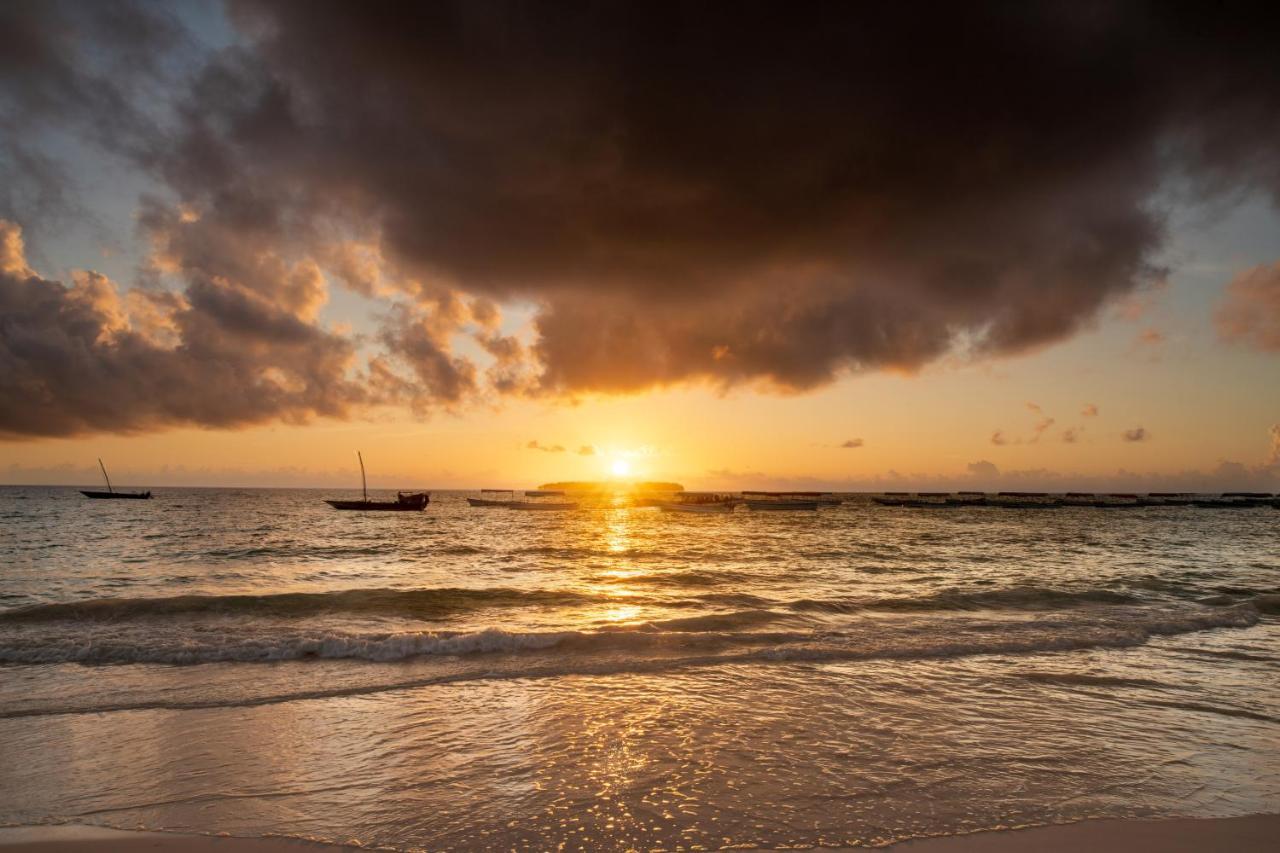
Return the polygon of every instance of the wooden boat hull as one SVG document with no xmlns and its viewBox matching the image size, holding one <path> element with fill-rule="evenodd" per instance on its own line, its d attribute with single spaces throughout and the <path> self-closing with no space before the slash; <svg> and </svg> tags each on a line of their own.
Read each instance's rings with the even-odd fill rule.
<svg viewBox="0 0 1280 853">
<path fill-rule="evenodd" d="M 732 513 L 736 506 L 735 502 L 694 503 L 662 502 L 658 505 L 662 511 L 697 514 L 721 514 Z"/>
<path fill-rule="evenodd" d="M 138 493 L 122 492 L 108 492 L 85 490 L 79 492 L 87 498 L 96 499 L 151 499 L 152 496 L 150 491 Z"/>
<path fill-rule="evenodd" d="M 549 502 L 541 503 L 530 501 L 513 501 L 508 504 L 508 508 L 517 510 L 528 511 L 563 511 L 576 509 L 579 505 L 575 502 L 553 503 Z"/>
<path fill-rule="evenodd" d="M 422 512 L 428 504 L 430 500 L 419 502 L 379 501 L 368 501 L 356 500 L 352 501 L 334 500 L 325 500 L 333 509 L 352 511 L 383 511 Z"/>
<path fill-rule="evenodd" d="M 473 498 L 466 498 L 471 507 L 498 508 L 507 508 L 515 501 L 505 500 L 497 500 Z"/>
<path fill-rule="evenodd" d="M 772 500 L 753 500 L 749 499 L 744 502 L 751 510 L 768 511 L 816 511 L 820 505 L 817 501 L 794 501 Z"/>
</svg>

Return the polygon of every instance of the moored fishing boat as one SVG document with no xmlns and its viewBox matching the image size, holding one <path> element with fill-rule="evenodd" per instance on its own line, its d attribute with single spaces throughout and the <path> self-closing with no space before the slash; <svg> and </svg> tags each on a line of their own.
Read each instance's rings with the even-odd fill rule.
<svg viewBox="0 0 1280 853">
<path fill-rule="evenodd" d="M 579 505 L 577 501 L 541 501 L 536 498 L 551 497 L 563 497 L 566 492 L 558 490 L 528 490 L 523 493 L 534 500 L 513 500 L 506 503 L 507 508 L 524 511 L 561 511 L 577 509 Z"/>
<path fill-rule="evenodd" d="M 1145 497 L 1156 505 L 1163 506 L 1188 506 L 1192 505 L 1195 499 L 1194 495 L 1190 493 L 1151 492 Z"/>
<path fill-rule="evenodd" d="M 676 496 L 675 500 L 657 502 L 657 506 L 665 512 L 673 512 L 697 514 L 723 514 L 733 512 L 740 501 L 732 496 L 719 493 L 691 492 L 686 492 Z"/>
<path fill-rule="evenodd" d="M 1047 492 L 1002 491 L 997 493 L 993 498 L 988 498 L 988 503 L 993 506 L 1015 509 L 1056 509 L 1064 506 L 1062 501 L 1051 497 Z"/>
<path fill-rule="evenodd" d="M 494 508 L 508 508 L 515 500 L 515 494 L 514 490 L 508 489 L 481 489 L 479 493 L 483 494 L 508 495 L 506 499 L 473 498 L 468 496 L 467 500 L 471 507 Z"/>
<path fill-rule="evenodd" d="M 526 511 L 560 511 L 576 509 L 579 505 L 577 502 L 550 502 L 528 501 L 512 501 L 507 505 L 510 509 Z"/>
<path fill-rule="evenodd" d="M 107 491 L 87 490 L 80 490 L 81 494 L 87 498 L 96 499 L 148 499 L 152 497 L 150 490 L 139 492 L 116 492 L 113 488 L 101 459 L 98 459 L 107 487 Z"/>
<path fill-rule="evenodd" d="M 395 501 L 370 501 L 367 493 L 367 482 L 361 453 L 357 452 L 362 478 L 362 500 L 344 500 L 324 499 L 333 509 L 352 511 L 422 511 L 430 503 L 430 494 L 426 492 L 398 492 Z"/>
<path fill-rule="evenodd" d="M 743 491 L 745 502 L 750 510 L 767 511 L 816 511 L 820 504 L 816 498 L 821 497 L 823 493 L 813 492 Z"/>
</svg>

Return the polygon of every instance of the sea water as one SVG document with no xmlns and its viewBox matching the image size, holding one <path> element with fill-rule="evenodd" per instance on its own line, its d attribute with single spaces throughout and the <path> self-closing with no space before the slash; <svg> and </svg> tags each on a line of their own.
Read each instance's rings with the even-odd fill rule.
<svg viewBox="0 0 1280 853">
<path fill-rule="evenodd" d="M 284 835 L 398 848 L 640 849 L 876 845 L 909 838 L 1100 817 L 1221 816 L 1280 811 L 1280 511 L 1179 508 L 937 511 L 877 506 L 862 498 L 816 512 L 683 515 L 598 499 L 564 514 L 469 508 L 462 493 L 436 493 L 425 513 L 337 513 L 313 490 L 156 489 L 153 501 L 88 501 L 71 488 L 0 487 L 0 824 L 75 822 L 250 836 Z"/>
</svg>

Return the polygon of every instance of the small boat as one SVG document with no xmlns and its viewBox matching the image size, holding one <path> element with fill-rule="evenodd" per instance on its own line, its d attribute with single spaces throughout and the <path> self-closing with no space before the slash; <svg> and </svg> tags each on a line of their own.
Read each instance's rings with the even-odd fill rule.
<svg viewBox="0 0 1280 853">
<path fill-rule="evenodd" d="M 731 496 L 717 493 L 686 492 L 677 496 L 677 500 L 660 501 L 656 504 L 663 512 L 672 512 L 702 514 L 723 514 L 733 512 L 740 501 Z"/>
<path fill-rule="evenodd" d="M 1161 506 L 1191 506 L 1196 497 L 1193 494 L 1187 493 L 1152 492 L 1146 496 L 1153 504 Z"/>
<path fill-rule="evenodd" d="M 362 455 L 358 452 L 362 478 L 362 500 L 325 500 L 333 509 L 356 511 L 422 511 L 430 503 L 430 495 L 427 491 L 414 493 L 398 492 L 395 501 L 370 501 L 367 494 L 367 483 L 363 464 Z"/>
<path fill-rule="evenodd" d="M 1262 505 L 1251 500 L 1245 500 L 1229 498 L 1212 498 L 1198 499 L 1191 501 L 1191 505 L 1197 508 L 1212 509 L 1240 509 L 1253 508 Z"/>
<path fill-rule="evenodd" d="M 745 502 L 749 509 L 761 511 L 816 511 L 821 503 L 816 498 L 821 497 L 822 493 L 812 492 L 785 492 L 743 491 Z"/>
<path fill-rule="evenodd" d="M 149 490 L 142 492 L 115 492 L 113 488 L 101 459 L 98 459 L 107 487 L 107 491 L 79 490 L 86 498 L 97 499 L 151 499 L 152 495 Z"/>
<path fill-rule="evenodd" d="M 481 489 L 479 493 L 483 494 L 508 495 L 506 499 L 473 498 L 469 497 L 466 499 L 471 507 L 494 508 L 505 508 L 510 506 L 514 501 L 514 490 L 506 489 Z"/>
<path fill-rule="evenodd" d="M 567 501 L 560 502 L 535 500 L 536 498 L 547 497 L 563 497 L 566 492 L 558 490 L 528 490 L 523 493 L 534 500 L 514 500 L 506 502 L 505 506 L 510 509 L 530 511 L 559 511 L 572 510 L 578 508 L 579 503 Z"/>
<path fill-rule="evenodd" d="M 926 498 L 905 500 L 899 505 L 907 508 L 928 509 L 947 509 L 964 508 L 972 505 L 972 502 L 947 499 L 939 500 Z"/>
</svg>

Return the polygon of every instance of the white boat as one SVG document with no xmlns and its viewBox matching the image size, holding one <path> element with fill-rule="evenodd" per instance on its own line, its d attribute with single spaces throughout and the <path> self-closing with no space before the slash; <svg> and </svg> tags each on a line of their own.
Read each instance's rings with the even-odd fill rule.
<svg viewBox="0 0 1280 853">
<path fill-rule="evenodd" d="M 659 501 L 655 504 L 663 511 L 702 514 L 723 514 L 733 512 L 740 501 L 730 496 L 718 493 L 693 492 L 680 494 L 677 499 L 672 501 Z"/>
<path fill-rule="evenodd" d="M 754 500 L 748 499 L 746 503 L 749 509 L 756 511 L 816 511 L 820 504 L 816 501 L 794 500 Z"/>
<path fill-rule="evenodd" d="M 548 497 L 563 497 L 565 492 L 557 490 L 525 490 L 524 495 L 535 500 L 513 500 L 506 502 L 505 506 L 510 509 L 533 511 L 562 511 L 576 509 L 579 503 L 564 501 L 560 502 L 536 500 L 537 498 Z"/>
<path fill-rule="evenodd" d="M 511 509 L 520 510 L 543 511 L 559 511 L 576 509 L 578 506 L 578 502 L 552 502 L 530 501 L 517 501 L 508 502 L 506 506 Z"/>
<path fill-rule="evenodd" d="M 682 504 L 678 502 L 664 502 L 658 505 L 661 511 L 700 514 L 725 514 L 734 512 L 735 505 L 730 503 L 718 504 Z"/>
<path fill-rule="evenodd" d="M 783 492 L 743 491 L 745 502 L 749 509 L 761 511 L 816 511 L 821 504 L 820 499 L 824 493 L 808 492 Z"/>
<path fill-rule="evenodd" d="M 509 495 L 507 499 L 472 498 L 468 496 L 467 501 L 471 507 L 494 508 L 505 508 L 510 506 L 514 502 L 514 490 L 506 489 L 480 489 L 481 494 Z"/>
</svg>

